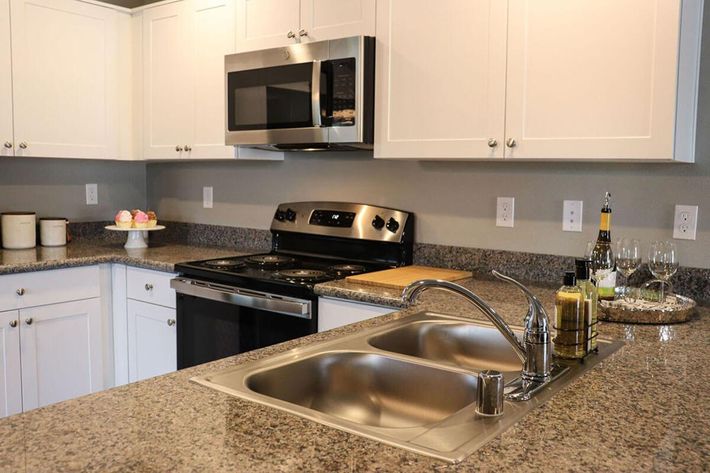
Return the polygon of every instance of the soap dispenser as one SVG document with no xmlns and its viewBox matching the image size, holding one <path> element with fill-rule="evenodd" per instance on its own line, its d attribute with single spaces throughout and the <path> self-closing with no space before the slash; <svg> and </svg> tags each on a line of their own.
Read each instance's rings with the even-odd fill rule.
<svg viewBox="0 0 710 473">
<path fill-rule="evenodd" d="M 555 296 L 555 322 L 556 336 L 553 340 L 554 354 L 559 357 L 573 359 L 583 358 L 586 354 L 585 307 L 585 295 L 583 290 L 577 286 L 575 272 L 566 272 L 563 281 L 563 285 L 557 292 Z"/>
</svg>

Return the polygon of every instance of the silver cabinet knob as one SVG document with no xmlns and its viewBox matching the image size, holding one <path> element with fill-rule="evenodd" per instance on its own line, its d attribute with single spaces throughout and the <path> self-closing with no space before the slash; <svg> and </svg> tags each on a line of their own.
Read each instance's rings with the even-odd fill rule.
<svg viewBox="0 0 710 473">
<path fill-rule="evenodd" d="M 296 37 L 296 35 L 293 31 L 289 31 L 287 34 L 287 38 L 292 39 Z"/>
<path fill-rule="evenodd" d="M 28 146 L 26 142 L 21 142 L 19 145 L 20 148 L 22 149 L 26 149 Z"/>
<path fill-rule="evenodd" d="M 184 150 L 187 152 L 193 151 L 192 150 L 191 146 L 187 145 L 185 145 Z"/>
<path fill-rule="evenodd" d="M 490 138 L 487 143 L 490 148 L 493 148 L 497 147 L 498 143 L 496 139 L 492 138 Z"/>
<path fill-rule="evenodd" d="M 4 143 L 4 147 L 8 149 L 10 149 L 14 146 L 13 145 L 11 142 L 7 141 Z"/>
<path fill-rule="evenodd" d="M 174 326 L 176 323 L 175 319 L 168 319 L 167 321 L 167 325 L 170 326 Z"/>
<path fill-rule="evenodd" d="M 28 325 L 32 325 L 33 322 L 33 318 L 30 317 L 30 318 L 25 319 L 25 323 Z"/>
<path fill-rule="evenodd" d="M 308 36 L 308 32 L 304 29 L 301 29 L 298 34 L 301 37 L 306 37 Z"/>
<path fill-rule="evenodd" d="M 12 328 L 16 328 L 18 324 L 18 322 L 17 320 L 13 320 L 9 322 L 9 326 Z"/>
<path fill-rule="evenodd" d="M 517 143 L 515 139 L 511 138 L 509 138 L 506 142 L 506 146 L 510 148 L 513 148 L 517 146 Z"/>
<path fill-rule="evenodd" d="M 20 288 L 16 290 L 16 294 L 19 296 L 23 296 L 25 294 L 26 290 L 24 288 Z"/>
<path fill-rule="evenodd" d="M 178 145 L 178 146 L 175 147 L 175 151 L 177 152 L 181 152 L 183 151 L 183 147 Z"/>
<path fill-rule="evenodd" d="M 146 291 L 152 291 L 154 287 L 152 284 L 148 283 L 146 283 L 144 287 Z"/>
</svg>

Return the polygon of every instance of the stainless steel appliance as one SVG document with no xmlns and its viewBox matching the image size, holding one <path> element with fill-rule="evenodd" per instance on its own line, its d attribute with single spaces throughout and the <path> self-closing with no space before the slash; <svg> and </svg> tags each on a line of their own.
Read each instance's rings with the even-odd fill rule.
<svg viewBox="0 0 710 473">
<path fill-rule="evenodd" d="M 414 215 L 407 212 L 370 205 L 335 202 L 302 202 L 281 204 L 276 210 L 271 225 L 272 249 L 269 253 L 176 264 L 180 276 L 172 280 L 171 285 L 177 292 L 177 361 L 180 369 L 307 335 L 317 331 L 318 322 L 317 297 L 313 290 L 314 284 L 351 275 L 411 264 L 412 260 Z"/>
<path fill-rule="evenodd" d="M 315 42 L 225 56 L 226 86 L 226 144 L 281 150 L 372 149 L 374 129 L 374 38 L 361 36 L 334 40 Z"/>
</svg>

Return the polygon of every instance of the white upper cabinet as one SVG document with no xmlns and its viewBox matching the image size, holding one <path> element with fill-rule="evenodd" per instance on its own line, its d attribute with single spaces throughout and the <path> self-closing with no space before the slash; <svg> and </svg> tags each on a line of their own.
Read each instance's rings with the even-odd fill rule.
<svg viewBox="0 0 710 473">
<path fill-rule="evenodd" d="M 143 78 L 144 142 L 143 153 L 145 159 L 197 159 L 234 158 L 234 149 L 224 145 L 225 92 L 224 87 L 224 56 L 234 52 L 234 0 L 192 0 L 167 4 L 147 9 L 143 13 Z"/>
<path fill-rule="evenodd" d="M 14 146 L 12 106 L 12 79 L 11 56 L 10 19 L 9 0 L 0 0 L 0 64 L 4 65 L 0 69 L 0 156 L 12 156 Z"/>
<path fill-rule="evenodd" d="M 507 156 L 513 158 L 556 159 L 673 159 L 676 116 L 681 13 L 681 0 L 547 0 L 510 0 L 509 23 L 506 128 L 507 138 L 515 140 L 516 146 L 508 149 Z"/>
<path fill-rule="evenodd" d="M 270 48 L 295 44 L 300 42 L 317 41 L 360 35 L 373 35 L 375 30 L 376 0 L 236 0 L 237 38 L 236 49 L 240 52 Z"/>
<path fill-rule="evenodd" d="M 453 0 L 437 3 L 435 9 L 425 0 L 379 0 L 377 16 L 377 61 L 375 158 L 468 159 L 495 158 L 549 160 L 598 160 L 693 161 L 702 14 L 702 0 L 508 0 Z"/>
<path fill-rule="evenodd" d="M 125 15 L 113 9 L 72 0 L 11 0 L 12 61 L 14 108 L 14 146 L 16 156 L 88 158 L 117 158 L 119 150 L 119 95 L 121 73 L 119 69 L 119 41 L 127 38 L 119 38 L 119 15 Z M 4 94 L 0 85 L 0 98 Z M 0 57 L 6 53 L 0 49 Z"/>
<path fill-rule="evenodd" d="M 15 310 L 13 311 L 0 312 L 0 418 L 22 412 L 21 366 L 20 355 L 20 335 L 19 312 Z"/>
<path fill-rule="evenodd" d="M 504 131 L 506 30 L 507 23 L 506 2 L 498 0 L 450 0 L 433 4 L 427 0 L 379 0 L 377 13 L 376 111 L 375 158 L 502 158 L 503 154 Z"/>
</svg>

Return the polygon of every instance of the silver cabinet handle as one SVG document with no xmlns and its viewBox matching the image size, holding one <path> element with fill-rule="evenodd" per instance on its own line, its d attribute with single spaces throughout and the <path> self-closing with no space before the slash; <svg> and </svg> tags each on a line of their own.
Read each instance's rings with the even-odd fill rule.
<svg viewBox="0 0 710 473">
<path fill-rule="evenodd" d="M 10 142 L 8 141 L 4 143 L 4 147 L 8 149 L 11 149 L 13 146 L 14 145 Z"/>
<path fill-rule="evenodd" d="M 24 288 L 20 288 L 16 290 L 16 294 L 19 296 L 23 296 L 25 294 L 26 290 Z"/>
<path fill-rule="evenodd" d="M 298 34 L 299 34 L 300 37 L 306 37 L 308 36 L 308 32 L 304 29 L 301 29 Z"/>
<path fill-rule="evenodd" d="M 498 143 L 496 139 L 492 138 L 490 138 L 487 143 L 490 148 L 493 148 L 497 147 Z"/>
<path fill-rule="evenodd" d="M 12 328 L 16 328 L 18 324 L 18 322 L 17 320 L 13 320 L 9 322 L 9 326 Z"/>
<path fill-rule="evenodd" d="M 30 317 L 25 320 L 25 323 L 28 325 L 32 325 L 33 322 L 33 318 Z"/>
<path fill-rule="evenodd" d="M 144 287 L 146 291 L 152 291 L 154 287 L 152 284 L 148 283 L 146 283 Z"/>
<path fill-rule="evenodd" d="M 175 147 L 175 151 L 177 152 L 181 152 L 183 151 L 183 147 L 182 147 L 178 145 L 178 146 Z"/>
<path fill-rule="evenodd" d="M 185 145 L 184 150 L 187 152 L 193 151 L 192 150 L 191 146 L 187 145 Z"/>
<path fill-rule="evenodd" d="M 511 138 L 509 138 L 506 142 L 506 146 L 510 148 L 513 148 L 517 146 L 517 143 L 515 139 Z"/>
<path fill-rule="evenodd" d="M 26 149 L 28 146 L 26 142 L 21 142 L 19 145 L 20 148 L 22 149 Z"/>
<path fill-rule="evenodd" d="M 176 323 L 175 319 L 168 319 L 167 321 L 167 325 L 172 327 L 172 325 L 173 327 Z"/>
<path fill-rule="evenodd" d="M 287 34 L 287 38 L 292 39 L 296 37 L 296 35 L 293 31 L 289 31 Z"/>
</svg>

